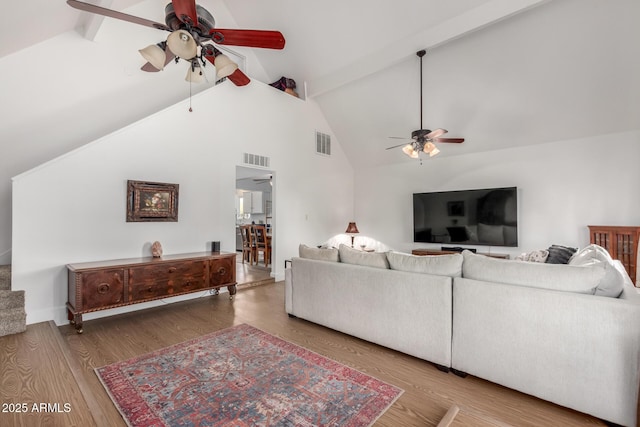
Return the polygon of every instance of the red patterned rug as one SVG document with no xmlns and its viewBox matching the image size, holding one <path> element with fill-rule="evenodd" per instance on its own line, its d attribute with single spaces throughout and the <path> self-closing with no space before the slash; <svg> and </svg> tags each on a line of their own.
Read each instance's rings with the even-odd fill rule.
<svg viewBox="0 0 640 427">
<path fill-rule="evenodd" d="M 95 369 L 97 374 L 128 425 L 136 426 L 370 426 L 404 391 L 400 389 L 248 325 L 242 324 L 128 360 Z"/>
</svg>

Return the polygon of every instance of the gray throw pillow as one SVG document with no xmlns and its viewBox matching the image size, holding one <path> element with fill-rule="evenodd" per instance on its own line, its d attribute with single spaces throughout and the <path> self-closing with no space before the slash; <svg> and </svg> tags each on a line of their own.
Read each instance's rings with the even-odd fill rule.
<svg viewBox="0 0 640 427">
<path fill-rule="evenodd" d="M 548 248 L 549 255 L 545 263 L 554 264 L 567 264 L 573 255 L 578 249 L 559 245 L 553 245 Z"/>
</svg>

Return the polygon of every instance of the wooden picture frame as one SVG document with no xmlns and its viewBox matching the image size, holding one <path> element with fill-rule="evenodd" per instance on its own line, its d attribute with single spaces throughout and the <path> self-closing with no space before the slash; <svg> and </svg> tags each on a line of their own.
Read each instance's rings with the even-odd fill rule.
<svg viewBox="0 0 640 427">
<path fill-rule="evenodd" d="M 178 222 L 178 202 L 179 184 L 174 184 L 151 182 L 127 180 L 127 211 L 126 222 Z"/>
</svg>

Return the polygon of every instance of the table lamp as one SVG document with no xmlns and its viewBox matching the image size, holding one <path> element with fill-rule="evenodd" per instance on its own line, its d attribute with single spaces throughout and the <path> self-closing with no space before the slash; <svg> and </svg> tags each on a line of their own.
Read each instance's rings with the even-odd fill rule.
<svg viewBox="0 0 640 427">
<path fill-rule="evenodd" d="M 355 236 L 354 235 L 359 233 L 358 229 L 355 222 L 349 222 L 348 226 L 345 232 L 346 234 L 350 234 L 351 236 L 351 243 L 352 249 L 354 246 L 354 240 Z"/>
</svg>

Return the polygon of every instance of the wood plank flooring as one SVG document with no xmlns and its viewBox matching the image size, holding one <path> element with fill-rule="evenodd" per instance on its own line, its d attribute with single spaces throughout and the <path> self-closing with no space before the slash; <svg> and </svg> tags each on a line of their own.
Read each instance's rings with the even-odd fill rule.
<svg viewBox="0 0 640 427">
<path fill-rule="evenodd" d="M 471 376 L 464 378 L 438 371 L 432 364 L 337 332 L 299 319 L 289 319 L 284 310 L 284 284 L 280 282 L 256 286 L 240 286 L 233 302 L 222 294 L 85 322 L 84 333 L 79 336 L 71 326 L 57 327 L 51 323 L 29 325 L 25 333 L 0 338 L 0 403 L 4 406 L 23 403 L 29 405 L 27 413 L 0 413 L 0 426 L 126 426 L 94 372 L 94 368 L 139 355 L 237 324 L 246 323 L 402 388 L 406 391 L 377 422 L 375 426 L 436 426 L 451 405 L 458 405 L 461 409 L 453 425 L 572 426 L 604 426 L 603 421 L 508 389 Z M 62 412 L 32 412 L 33 403 L 59 403 Z M 71 410 L 64 413 L 65 402 Z"/>
</svg>

